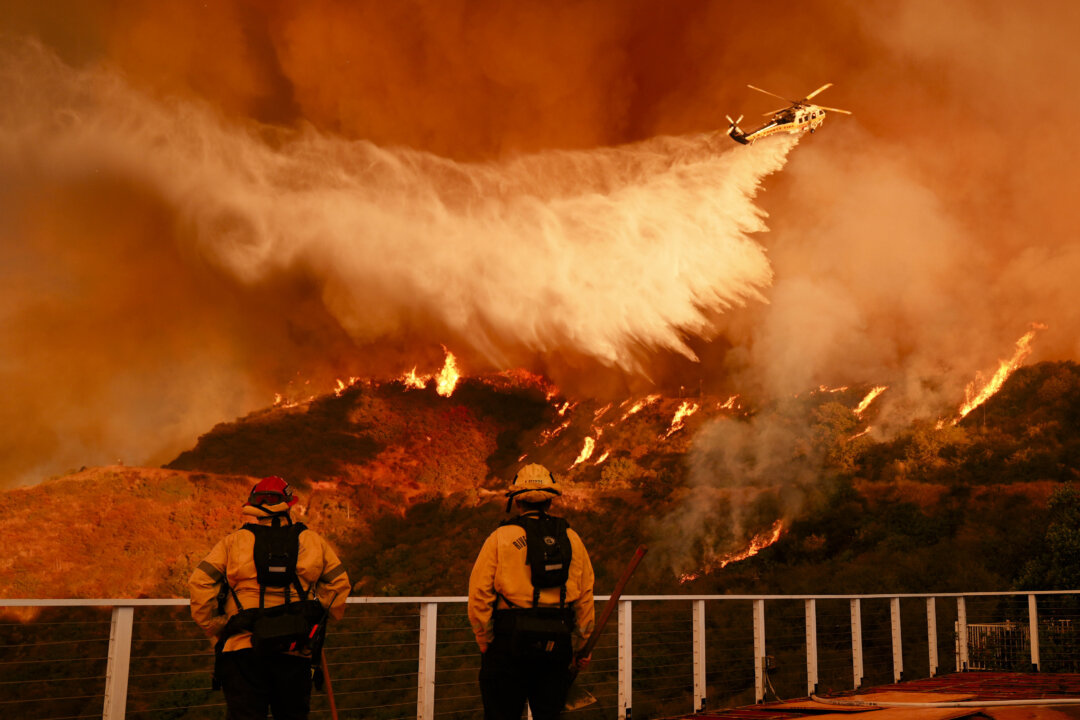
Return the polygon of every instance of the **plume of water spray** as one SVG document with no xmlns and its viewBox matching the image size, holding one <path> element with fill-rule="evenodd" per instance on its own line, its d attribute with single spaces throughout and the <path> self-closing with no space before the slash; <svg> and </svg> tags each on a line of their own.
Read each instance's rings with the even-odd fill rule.
<svg viewBox="0 0 1080 720">
<path fill-rule="evenodd" d="M 35 148 L 34 157 L 78 173 L 78 167 L 125 174 L 158 190 L 179 212 L 201 250 L 246 282 L 274 273 L 301 268 L 319 278 L 327 305 L 354 336 L 367 340 L 416 308 L 495 348 L 513 341 L 540 352 L 566 346 L 611 364 L 633 367 L 636 348 L 663 348 L 691 355 L 683 333 L 709 334 L 708 312 L 757 298 L 772 276 L 765 253 L 750 235 L 765 230 L 762 213 L 752 202 L 763 176 L 782 168 L 793 139 L 733 149 L 722 135 L 664 138 L 621 148 L 573 152 L 547 152 L 502 163 L 462 164 L 418 151 L 386 148 L 309 132 L 269 142 L 253 129 L 230 125 L 202 107 L 153 101 L 106 73 L 73 70 L 37 51 L 36 66 L 3 73 L 3 92 L 10 100 L 0 128 L 6 147 Z"/>
<path fill-rule="evenodd" d="M 718 133 L 656 139 L 629 146 L 581 151 L 549 151 L 484 163 L 463 163 L 405 148 L 386 148 L 307 130 L 287 131 L 229 121 L 205 105 L 141 93 L 107 69 L 70 67 L 37 45 L 10 42 L 0 47 L 0 173 L 17 183 L 26 173 L 58 185 L 80 186 L 117 179 L 155 199 L 168 223 L 161 233 L 139 239 L 146 252 L 114 260 L 135 275 L 163 257 L 216 266 L 240 292 L 275 278 L 294 277 L 315 285 L 326 310 L 356 342 L 371 345 L 416 321 L 457 334 L 498 364 L 509 349 L 577 353 L 633 371 L 646 350 L 667 349 L 692 357 L 687 335 L 712 335 L 717 311 L 758 298 L 773 276 L 763 248 L 751 237 L 767 228 L 754 198 L 764 177 L 782 168 L 796 140 L 787 137 L 742 149 Z M 80 246 L 79 235 L 51 235 L 41 255 Z M 140 427 L 140 419 L 101 407 L 123 426 Z M 9 316 L 29 316 L 31 306 L 11 301 Z M 75 297 L 91 315 L 99 297 Z M 3 244 L 34 242 L 32 231 L 25 237 L 6 236 Z M 192 419 L 185 427 L 218 421 L 220 416 Z M 120 220 L 127 208 L 115 207 L 108 211 Z M 182 296 L 169 310 L 183 313 Z M 251 406 L 216 412 L 240 414 Z M 125 373 L 122 365 L 102 372 Z M 155 246 L 172 250 L 155 256 Z"/>
</svg>

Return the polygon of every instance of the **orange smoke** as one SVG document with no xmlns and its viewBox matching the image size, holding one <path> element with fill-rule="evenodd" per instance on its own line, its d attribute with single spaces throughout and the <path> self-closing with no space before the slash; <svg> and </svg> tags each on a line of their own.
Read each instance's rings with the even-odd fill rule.
<svg viewBox="0 0 1080 720">
<path fill-rule="evenodd" d="M 1034 360 L 1080 357 L 1080 251 L 1070 163 L 1080 139 L 1067 132 L 1080 102 L 1056 90 L 1080 82 L 1080 56 L 1072 50 L 1080 6 L 980 0 L 794 4 L 779 15 L 763 4 L 731 8 L 690 0 L 649 3 L 452 1 L 446 3 L 224 0 L 206 5 L 128 0 L 53 4 L 0 0 L 5 36 L 0 47 L 0 266 L 8 272 L 0 286 L 1 426 L 0 483 L 32 481 L 91 462 L 166 462 L 214 423 L 257 409 L 298 371 L 323 388 L 337 377 L 393 375 L 446 342 L 469 368 L 526 364 L 579 396 L 603 388 L 604 401 L 705 383 L 709 392 L 778 399 L 812 387 L 885 382 L 893 388 L 875 426 L 886 435 L 958 394 L 989 355 L 1012 339 L 1002 329 L 1036 316 L 1051 324 Z M 772 109 L 745 82 L 793 96 L 832 81 L 829 102 L 856 114 L 802 142 L 782 177 L 780 153 L 758 168 L 762 147 L 737 148 L 717 130 L 724 116 Z M 31 37 L 45 48 L 38 56 L 17 50 Z M 1030 81 L 1053 66 L 1057 85 Z"/>
</svg>

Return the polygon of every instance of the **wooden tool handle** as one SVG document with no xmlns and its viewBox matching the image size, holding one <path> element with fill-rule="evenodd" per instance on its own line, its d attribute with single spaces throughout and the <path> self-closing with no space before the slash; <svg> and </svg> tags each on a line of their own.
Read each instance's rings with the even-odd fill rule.
<svg viewBox="0 0 1080 720">
<path fill-rule="evenodd" d="M 641 545 L 636 550 L 634 555 L 620 577 L 603 610 L 594 630 L 581 650 L 576 654 L 580 657 L 588 656 L 592 652 L 612 613 L 617 606 L 618 601 L 627 583 L 647 551 L 647 546 Z"/>
</svg>

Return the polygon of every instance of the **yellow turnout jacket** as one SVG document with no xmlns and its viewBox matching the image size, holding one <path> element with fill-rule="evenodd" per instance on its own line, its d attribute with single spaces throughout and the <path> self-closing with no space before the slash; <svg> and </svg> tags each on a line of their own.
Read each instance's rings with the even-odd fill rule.
<svg viewBox="0 0 1080 720">
<path fill-rule="evenodd" d="M 260 591 L 253 551 L 255 539 L 253 533 L 240 529 L 222 539 L 192 573 L 189 583 L 192 618 L 215 641 L 229 619 L 239 611 L 231 592 L 227 596 L 224 615 L 218 612 L 217 596 L 225 579 L 232 587 L 244 609 L 258 608 Z M 314 531 L 306 530 L 299 535 L 299 548 L 296 571 L 300 583 L 305 590 L 314 586 L 315 594 L 324 607 L 333 599 L 330 617 L 340 620 L 345 611 L 345 604 L 351 586 L 343 565 L 330 545 Z M 246 631 L 228 638 L 224 647 L 225 653 L 251 647 L 251 635 Z M 265 608 L 284 604 L 284 588 L 268 588 L 265 593 Z M 260 524 L 269 525 L 271 521 L 255 508 L 246 505 L 243 511 Z M 297 601 L 297 592 L 294 586 L 290 591 L 290 601 Z"/>
<path fill-rule="evenodd" d="M 499 594 L 515 607 L 531 607 L 534 593 L 530 569 L 526 562 L 526 532 L 522 527 L 515 525 L 503 525 L 496 529 L 486 540 L 473 567 L 470 578 L 468 616 L 481 652 L 485 652 L 494 636 L 494 610 L 510 607 L 497 598 Z M 571 564 L 566 586 L 566 603 L 573 606 L 575 621 L 572 638 L 575 652 L 581 649 L 594 628 L 595 616 L 593 597 L 594 573 L 587 551 L 579 535 L 572 528 L 567 531 L 572 550 Z M 540 589 L 540 607 L 559 606 L 560 589 L 555 587 Z"/>
</svg>

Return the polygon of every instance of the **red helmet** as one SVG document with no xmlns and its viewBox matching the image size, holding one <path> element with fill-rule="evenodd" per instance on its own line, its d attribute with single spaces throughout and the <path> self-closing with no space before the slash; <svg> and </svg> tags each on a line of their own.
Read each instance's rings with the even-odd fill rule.
<svg viewBox="0 0 1080 720">
<path fill-rule="evenodd" d="M 270 476 L 262 479 L 253 487 L 245 505 L 258 507 L 278 505 L 285 502 L 290 507 L 297 502 L 297 498 L 293 495 L 293 491 L 285 480 L 277 476 Z"/>
</svg>

